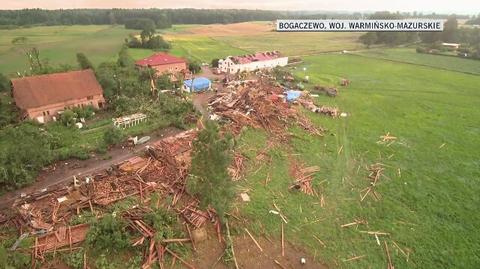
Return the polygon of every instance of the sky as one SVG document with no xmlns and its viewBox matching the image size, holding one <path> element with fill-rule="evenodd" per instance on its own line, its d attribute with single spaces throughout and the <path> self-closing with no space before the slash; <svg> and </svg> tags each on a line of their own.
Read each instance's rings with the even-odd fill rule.
<svg viewBox="0 0 480 269">
<path fill-rule="evenodd" d="M 339 11 L 380 11 L 384 10 L 391 11 L 418 11 L 426 13 L 434 12 L 439 13 L 476 14 L 480 13 L 480 0 L 458 0 L 454 1 L 438 0 L 401 0 L 403 1 L 393 0 L 297 0 L 242 0 L 238 1 L 226 0 L 0 0 L 0 9 L 44 8 L 50 9 L 91 8 L 188 8 L 234 8 L 257 9 L 282 10 L 308 10 Z"/>
</svg>

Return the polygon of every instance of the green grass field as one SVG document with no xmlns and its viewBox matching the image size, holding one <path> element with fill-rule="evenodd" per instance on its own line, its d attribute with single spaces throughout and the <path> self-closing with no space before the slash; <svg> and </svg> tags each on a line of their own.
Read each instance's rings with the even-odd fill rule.
<svg viewBox="0 0 480 269">
<path fill-rule="evenodd" d="M 326 52 L 348 50 L 352 50 L 361 48 L 361 44 L 357 42 L 359 34 L 355 33 L 283 33 L 271 32 L 263 35 L 239 36 L 235 36 L 215 37 L 216 40 L 226 43 L 233 47 L 248 51 L 258 51 L 277 50 L 288 56 L 308 55 Z"/>
<path fill-rule="evenodd" d="M 416 53 L 415 48 L 394 48 L 392 49 L 377 49 L 365 50 L 358 53 L 360 55 L 376 58 L 421 65 L 433 67 L 448 70 L 480 75 L 480 61 L 476 60 L 437 55 Z"/>
<path fill-rule="evenodd" d="M 290 130 L 296 135 L 290 148 L 280 144 L 270 151 L 273 164 L 250 164 L 250 173 L 239 189 L 248 189 L 252 201 L 241 210 L 254 230 L 261 234 L 270 234 L 274 240 L 280 236 L 280 217 L 269 213 L 275 202 L 287 217 L 286 238 L 303 246 L 315 256 L 333 267 L 350 268 L 386 268 L 386 257 L 382 242 L 387 241 L 395 268 L 474 268 L 480 264 L 478 253 L 480 238 L 478 231 L 479 215 L 475 213 L 479 204 L 479 171 L 478 152 L 480 148 L 479 125 L 480 77 L 453 72 L 350 55 L 323 55 L 304 58 L 313 83 L 329 84 L 345 76 L 353 82 L 348 88 L 341 88 L 338 98 L 319 97 L 318 103 L 336 105 L 350 115 L 345 118 L 333 119 L 307 112 L 319 126 L 329 128 L 324 138 L 313 137 L 296 128 Z M 324 195 L 326 206 L 322 209 L 319 197 L 311 197 L 287 190 L 293 180 L 289 175 L 289 161 L 295 157 L 311 165 L 319 165 L 321 170 L 314 180 L 315 190 Z M 385 177 L 381 178 L 376 189 L 381 197 L 380 201 L 374 201 L 371 195 L 360 201 L 360 191 L 368 186 L 366 166 L 379 162 L 385 165 Z M 257 150 L 264 148 L 268 139 L 262 132 L 248 131 L 242 138 L 240 147 L 253 161 Z M 388 132 L 397 137 L 397 141 L 389 146 L 375 143 Z M 365 219 L 369 224 L 343 228 L 339 227 L 356 219 Z M 380 247 L 373 236 L 360 231 L 379 231 L 389 233 L 389 236 L 379 236 Z M 408 261 L 392 242 L 397 244 L 405 254 L 410 253 Z M 264 181 L 270 172 L 271 181 L 265 188 Z M 349 258 L 364 255 L 360 260 L 344 261 Z M 325 249 L 314 236 L 325 242 Z"/>
<path fill-rule="evenodd" d="M 11 43 L 13 38 L 23 36 L 28 38 L 28 45 L 37 47 L 40 51 L 41 58 L 47 58 L 51 64 L 65 64 L 76 65 L 76 52 L 84 52 L 90 60 L 95 64 L 110 60 L 115 59 L 125 39 L 131 31 L 125 29 L 121 26 L 111 27 L 113 26 L 49 26 L 47 27 L 38 27 L 10 30 L 0 30 L 0 73 L 10 74 L 27 69 L 27 61 L 23 51 L 19 48 L 15 48 Z"/>
<path fill-rule="evenodd" d="M 225 57 L 231 55 L 241 55 L 249 52 L 249 51 L 240 49 L 233 47 L 226 43 L 221 42 L 208 37 L 182 37 L 176 38 L 172 41 L 171 41 L 173 49 L 172 47 L 171 53 L 178 56 L 182 56 L 186 58 L 203 62 L 210 63 L 212 59 Z"/>
</svg>

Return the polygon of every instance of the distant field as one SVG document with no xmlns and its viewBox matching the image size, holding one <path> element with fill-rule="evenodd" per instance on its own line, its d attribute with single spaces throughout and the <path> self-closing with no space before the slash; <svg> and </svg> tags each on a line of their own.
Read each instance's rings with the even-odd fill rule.
<svg viewBox="0 0 480 269">
<path fill-rule="evenodd" d="M 236 36 L 215 37 L 216 40 L 222 41 L 234 47 L 251 51 L 255 51 L 278 50 L 284 54 L 290 56 L 315 54 L 324 52 L 348 50 L 353 50 L 361 48 L 361 44 L 357 42 L 360 33 L 284 33 L 270 32 L 260 36 L 253 35 L 251 36 Z"/>
<path fill-rule="evenodd" d="M 416 53 L 415 48 L 394 48 L 392 49 L 379 49 L 365 50 L 357 53 L 360 55 L 376 58 L 391 60 L 428 66 L 449 70 L 476 74 L 480 74 L 480 61 L 478 60 L 467 59 L 438 55 Z"/>
<path fill-rule="evenodd" d="M 280 33 L 272 32 L 273 26 L 270 22 L 253 22 L 224 25 L 174 25 L 172 28 L 160 31 L 172 44 L 171 54 L 209 63 L 212 59 L 233 55 L 239 55 L 257 51 L 278 50 L 287 55 L 304 55 L 332 51 L 351 50 L 361 46 L 357 41 L 359 34 L 353 33 Z M 76 65 L 76 52 L 83 52 L 96 65 L 105 61 L 115 60 L 124 40 L 129 34 L 136 31 L 126 29 L 122 26 L 106 26 L 58 26 L 38 27 L 10 30 L 0 30 L 0 72 L 12 75 L 19 71 L 23 72 L 28 68 L 26 58 L 22 49 L 13 46 L 11 42 L 15 37 L 27 37 L 29 47 L 37 47 L 41 53 L 41 58 L 47 59 L 53 64 L 63 64 Z M 136 60 L 151 55 L 153 50 L 133 49 L 129 51 Z"/>
<path fill-rule="evenodd" d="M 50 26 L 48 27 L 38 27 L 10 30 L 0 30 L 0 72 L 8 74 L 25 70 L 27 66 L 26 58 L 22 50 L 14 48 L 11 43 L 13 38 L 23 36 L 28 38 L 29 42 L 29 46 L 35 46 L 40 49 L 41 57 L 49 59 L 50 63 L 76 65 L 76 52 L 84 52 L 95 65 L 115 58 L 125 39 L 131 31 L 125 29 L 121 26 L 111 27 L 113 26 Z"/>
<path fill-rule="evenodd" d="M 279 144 L 269 151 L 272 163 L 255 162 L 256 152 L 265 149 L 269 137 L 259 131 L 250 131 L 242 137 L 239 145 L 250 158 L 251 171 L 239 189 L 247 190 L 252 201 L 242 207 L 241 211 L 257 234 L 270 234 L 273 241 L 280 237 L 280 218 L 268 213 L 276 203 L 288 219 L 285 229 L 288 240 L 299 244 L 333 268 L 386 268 L 386 256 L 383 245 L 387 241 L 395 268 L 477 268 L 480 261 L 477 251 L 480 247 L 480 236 L 478 232 L 479 214 L 473 214 L 479 206 L 480 174 L 478 167 L 480 105 L 480 76 L 470 75 L 438 69 L 350 55 L 318 55 L 304 58 L 305 66 L 313 84 L 338 85 L 340 78 L 345 77 L 352 81 L 349 87 L 341 89 L 337 98 L 319 97 L 317 103 L 334 105 L 348 113 L 348 117 L 333 119 L 308 112 L 314 123 L 329 129 L 323 138 L 314 137 L 297 128 L 293 128 L 294 137 L 292 147 Z M 313 182 L 318 193 L 324 196 L 325 207 L 321 207 L 321 198 L 288 190 L 293 180 L 289 173 L 290 160 L 296 157 L 310 165 L 318 165 L 320 169 Z M 383 163 L 386 175 L 379 180 L 376 187 L 380 200 L 376 202 L 370 194 L 361 203 L 361 191 L 370 186 L 366 167 L 375 163 Z M 389 132 L 398 139 L 391 145 L 377 143 L 381 136 Z M 381 231 L 390 235 L 379 237 L 380 247 L 373 236 L 360 231 Z M 358 220 L 365 220 L 368 224 L 342 228 L 341 225 Z M 359 260 L 348 261 L 348 258 L 362 256 Z M 266 187 L 264 182 L 267 177 L 271 179 Z"/>
<path fill-rule="evenodd" d="M 191 59 L 196 60 L 203 62 L 210 63 L 211 60 L 215 58 L 220 58 L 231 55 L 240 55 L 250 52 L 248 51 L 239 49 L 231 46 L 225 43 L 212 39 L 208 37 L 203 37 L 191 36 L 189 37 L 182 37 L 176 38 L 172 40 L 172 47 L 171 53 L 178 56 L 184 56 Z"/>
</svg>

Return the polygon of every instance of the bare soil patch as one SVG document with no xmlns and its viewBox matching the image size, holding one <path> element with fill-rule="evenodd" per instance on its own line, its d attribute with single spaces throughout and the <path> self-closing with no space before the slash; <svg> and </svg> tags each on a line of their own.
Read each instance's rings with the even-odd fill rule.
<svg viewBox="0 0 480 269">
<path fill-rule="evenodd" d="M 298 268 L 311 269 L 327 269 L 328 267 L 315 261 L 314 258 L 303 249 L 286 242 L 285 245 L 285 254 L 282 258 L 281 244 L 279 240 L 270 240 L 263 237 L 256 237 L 256 239 L 264 251 L 260 251 L 252 240 L 246 235 L 233 237 L 235 253 L 239 268 L 251 269 L 260 268 L 277 268 L 281 269 L 282 267 L 290 269 Z M 213 231 L 208 233 L 209 239 L 203 242 L 197 244 L 197 251 L 194 255 L 193 264 L 198 268 L 210 268 L 221 269 L 234 268 L 234 264 L 225 265 L 221 257 L 224 251 L 225 247 L 223 243 L 219 243 Z M 303 257 L 306 261 L 305 265 L 300 262 Z M 281 266 L 275 263 L 275 260 L 281 264 Z"/>
</svg>

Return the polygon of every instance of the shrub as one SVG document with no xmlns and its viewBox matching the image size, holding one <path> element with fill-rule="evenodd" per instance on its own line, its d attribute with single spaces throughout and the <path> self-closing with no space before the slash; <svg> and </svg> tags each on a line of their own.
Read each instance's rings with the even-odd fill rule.
<svg viewBox="0 0 480 269">
<path fill-rule="evenodd" d="M 117 269 L 117 268 L 112 262 L 107 259 L 105 254 L 101 254 L 97 259 L 95 262 L 95 267 L 98 269 Z"/>
<path fill-rule="evenodd" d="M 422 47 L 417 47 L 416 50 L 417 53 L 427 53 L 427 52 L 426 48 Z"/>
<path fill-rule="evenodd" d="M 0 92 L 6 91 L 10 89 L 10 81 L 6 76 L 1 73 L 0 74 Z"/>
<path fill-rule="evenodd" d="M 81 69 L 94 69 L 94 67 L 92 63 L 90 61 L 86 56 L 84 53 L 77 53 L 76 55 L 78 64 Z"/>
<path fill-rule="evenodd" d="M 84 264 L 84 251 L 78 251 L 67 254 L 63 258 L 64 262 L 70 267 L 73 269 L 82 269 Z"/>
<path fill-rule="evenodd" d="M 60 122 L 61 120 L 62 124 L 68 127 L 72 126 L 76 123 L 78 115 L 72 110 L 67 109 L 62 113 L 60 117 Z"/>
<path fill-rule="evenodd" d="M 217 68 L 219 63 L 219 59 L 217 58 L 213 59 L 212 58 L 211 65 L 212 67 Z"/>
<path fill-rule="evenodd" d="M 188 68 L 190 71 L 191 72 L 195 74 L 199 73 L 201 70 L 201 66 L 198 62 L 194 61 L 190 62 L 189 61 Z"/>
<path fill-rule="evenodd" d="M 91 106 L 87 106 L 83 108 L 79 107 L 75 107 L 75 108 L 71 110 L 77 115 L 77 118 L 81 118 L 88 119 L 92 118 L 95 113 L 94 110 L 95 109 Z"/>
<path fill-rule="evenodd" d="M 91 227 L 87 235 L 86 242 L 89 247 L 95 250 L 103 252 L 116 252 L 127 249 L 129 248 L 130 244 L 128 235 L 125 230 L 126 224 L 122 219 L 116 218 L 109 214 L 107 214 L 101 219 L 94 223 Z"/>
<path fill-rule="evenodd" d="M 116 127 L 113 126 L 109 128 L 108 129 L 104 134 L 103 138 L 106 145 L 111 145 L 120 143 L 124 138 L 124 134 L 122 130 Z"/>
</svg>

